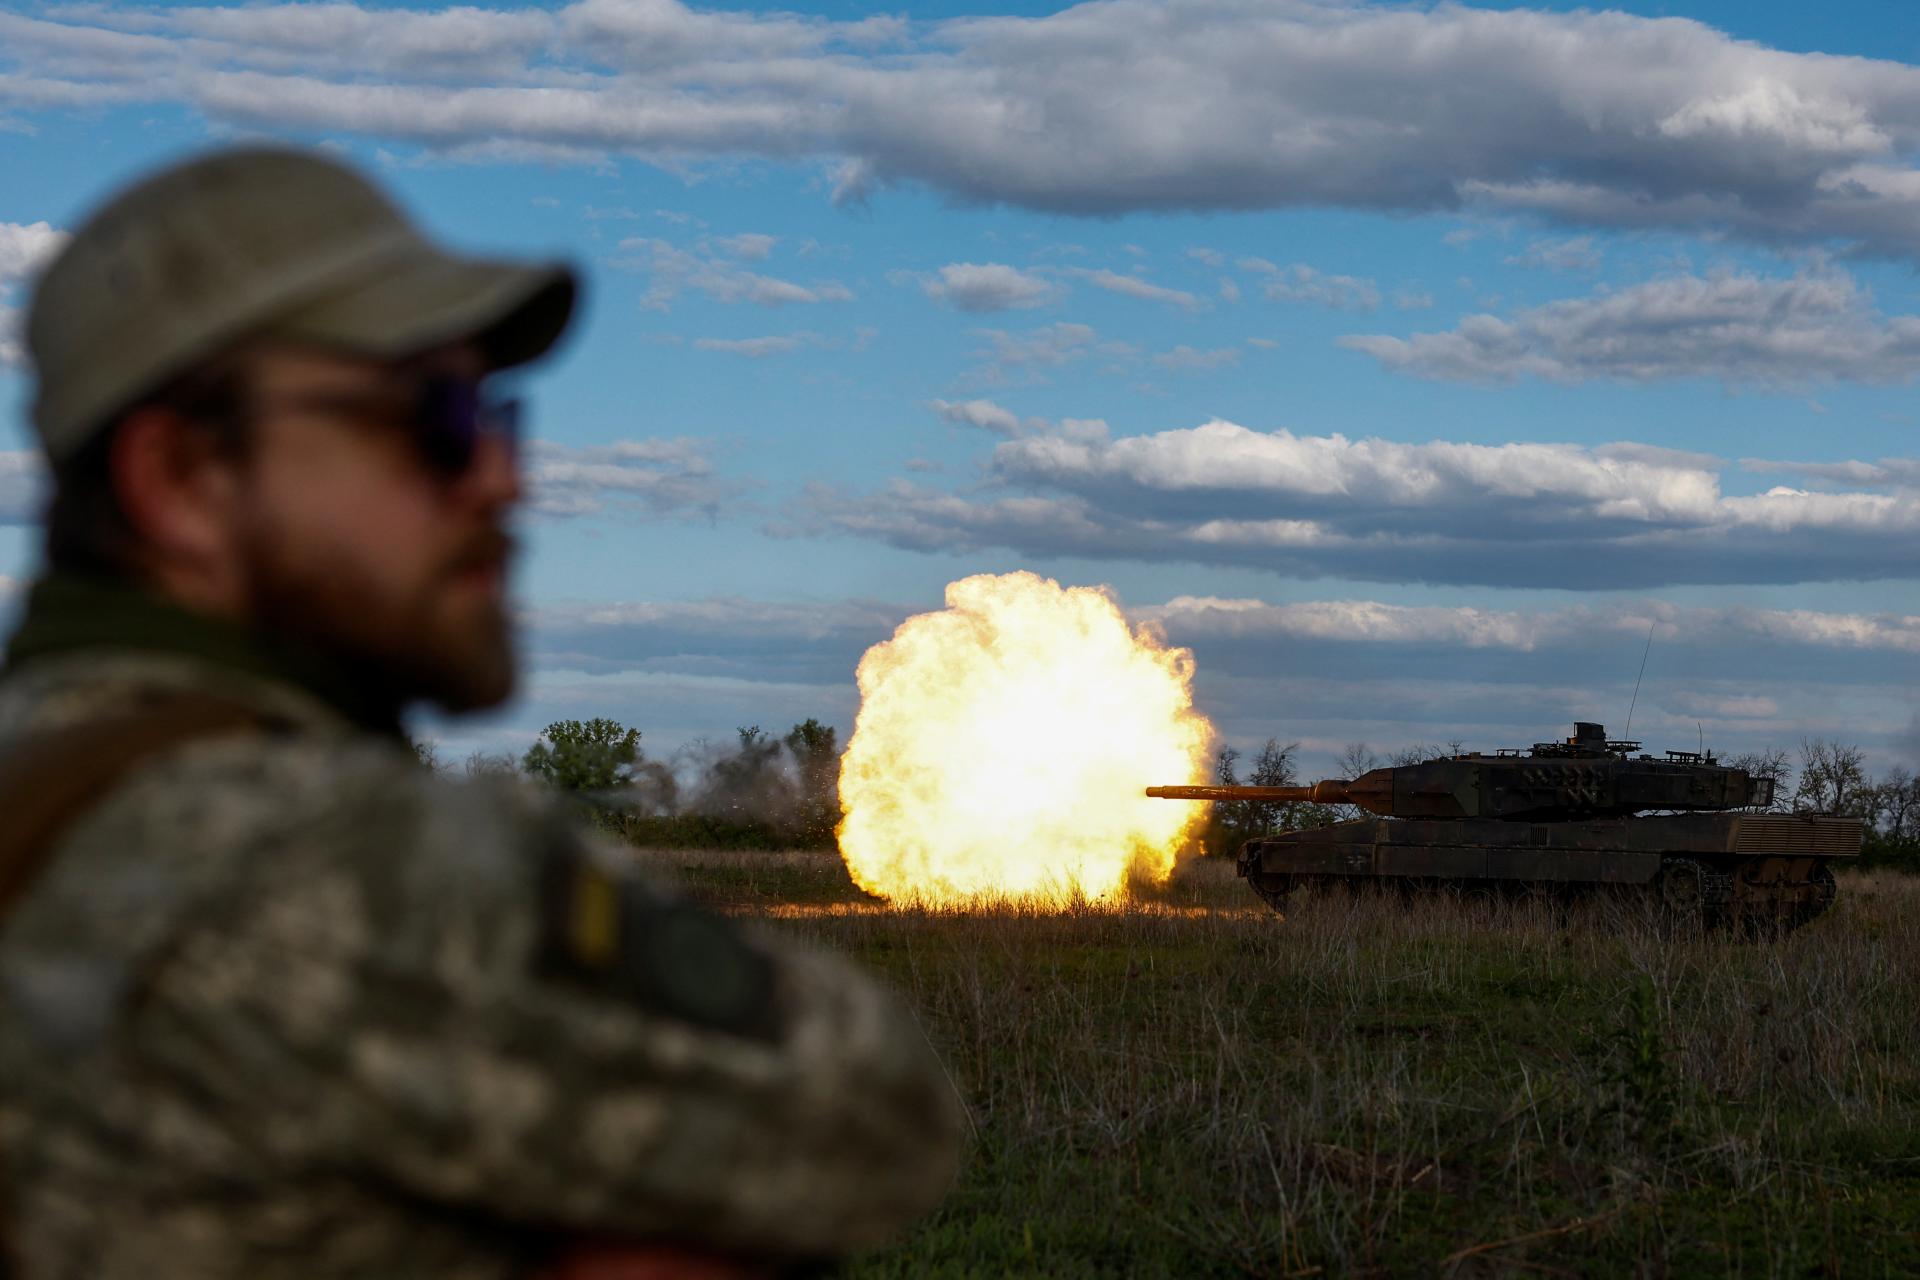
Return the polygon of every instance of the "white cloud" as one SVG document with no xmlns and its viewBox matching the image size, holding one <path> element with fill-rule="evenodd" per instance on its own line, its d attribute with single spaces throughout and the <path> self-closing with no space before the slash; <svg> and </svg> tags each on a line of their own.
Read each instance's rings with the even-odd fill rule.
<svg viewBox="0 0 1920 1280">
<path fill-rule="evenodd" d="M 185 106 L 222 125 L 376 137 L 448 152 L 489 143 L 530 155 L 635 156 L 673 167 L 744 157 L 837 164 L 836 194 L 855 201 L 895 182 L 920 182 L 958 199 L 1101 217 L 1147 209 L 1232 210 L 1302 206 L 1534 215 L 1570 225 L 1725 231 L 1768 242 L 1851 242 L 1882 253 L 1920 255 L 1920 69 L 1897 61 L 1775 51 L 1696 22 L 1608 12 L 1332 4 L 1301 0 L 1096 0 L 1042 16 L 975 16 L 913 24 L 891 17 L 851 21 L 688 7 L 674 0 L 583 0 L 557 12 L 455 8 L 426 13 L 340 3 L 173 9 L 102 4 L 0 16 L 0 108 L 17 117 L 111 103 Z"/>
<path fill-rule="evenodd" d="M 20 364 L 24 359 L 24 347 L 18 335 L 21 322 L 18 309 L 0 300 L 0 371 Z"/>
<path fill-rule="evenodd" d="M 1000 371 L 1060 366 L 1092 353 L 1098 334 L 1091 326 L 1070 322 L 1059 322 L 1021 333 L 995 329 L 976 330 L 977 334 L 988 341 L 989 347 L 975 354 L 988 362 L 989 367 Z"/>
<path fill-rule="evenodd" d="M 0 451 L 0 525 L 30 525 L 38 522 L 44 500 L 46 482 L 45 467 L 38 450 Z"/>
<path fill-rule="evenodd" d="M 1263 258 L 1251 257 L 1239 260 L 1240 269 L 1266 277 L 1262 292 L 1269 300 L 1305 303 L 1343 310 L 1373 310 L 1381 304 L 1379 286 L 1373 280 L 1343 275 L 1329 275 L 1305 264 L 1296 263 L 1283 268 Z"/>
<path fill-rule="evenodd" d="M 864 648 L 888 636 L 911 609 L 863 600 L 773 601 L 721 597 L 689 601 L 623 601 L 535 608 L 523 616 L 533 636 L 536 662 L 588 671 L 629 670 L 691 671 L 763 681 L 802 680 L 851 684 L 851 674 Z"/>
<path fill-rule="evenodd" d="M 1354 335 L 1341 343 L 1372 355 L 1389 369 L 1441 380 L 1508 381 L 1527 375 L 1568 384 L 1601 378 L 1632 382 L 1700 377 L 1779 388 L 1824 381 L 1903 382 L 1920 373 L 1920 316 L 1883 317 L 1850 275 L 1831 268 L 1771 279 L 1732 271 L 1706 277 L 1678 276 L 1536 307 L 1507 320 L 1484 314 L 1467 317 L 1451 332 L 1417 334 L 1404 339 L 1386 335 Z"/>
<path fill-rule="evenodd" d="M 1174 643 L 1203 647 L 1245 641 L 1253 650 L 1293 642 L 1522 654 L 1611 648 L 1654 632 L 1656 645 L 1725 651 L 1732 662 L 1737 649 L 1758 645 L 1892 655 L 1920 654 L 1920 617 L 1896 614 L 1857 614 L 1741 607 L 1689 607 L 1652 599 L 1534 610 L 1502 610 L 1471 606 L 1401 605 L 1359 598 L 1273 603 L 1251 598 L 1177 596 L 1161 604 L 1132 603 L 1127 611 L 1135 621 L 1156 624 Z M 882 638 L 915 609 L 909 605 L 860 600 L 790 603 L 724 597 L 697 601 L 628 601 L 538 608 L 527 613 L 528 622 L 546 631 L 637 640 L 643 632 L 657 638 L 648 650 L 659 657 L 705 648 L 724 653 L 765 643 L 837 642 L 850 636 Z M 593 649 L 610 655 L 614 648 L 603 638 Z"/>
<path fill-rule="evenodd" d="M 1920 490 L 1905 473 L 1881 463 L 1872 488 L 1809 490 L 1780 485 L 1759 493 L 1726 493 L 1721 460 L 1644 445 L 1414 443 L 1255 431 L 1217 419 L 1198 427 L 1113 439 L 1102 424 L 1068 423 L 1002 441 L 991 451 L 987 490 L 952 493 L 901 483 L 865 496 L 816 487 L 795 511 L 799 527 L 853 532 L 903 547 L 943 550 L 1000 547 L 1035 556 L 1070 556 L 1252 567 L 1294 577 L 1343 576 L 1370 580 L 1592 589 L 1695 583 L 1777 583 L 1911 577 L 1911 546 L 1920 533 Z"/>
<path fill-rule="evenodd" d="M 807 55 L 836 42 L 856 47 L 890 43 L 903 33 L 899 18 L 880 17 L 849 23 L 836 23 L 784 14 L 759 15 L 690 9 L 671 0 L 634 3 L 629 0 L 581 0 L 561 12 L 560 21 L 579 48 L 592 51 L 597 61 L 627 70 L 669 69 L 691 62 L 720 61 L 755 62 Z"/>
<path fill-rule="evenodd" d="M 615 260 L 615 265 L 644 272 L 649 276 L 649 287 L 640 304 L 648 309 L 666 311 L 683 290 L 694 289 L 715 301 L 726 304 L 751 303 L 767 307 L 849 301 L 854 297 L 844 285 L 831 281 L 804 284 L 749 271 L 719 257 L 683 249 L 657 238 L 633 237 L 619 241 L 622 257 Z"/>
<path fill-rule="evenodd" d="M 647 518 L 710 518 L 742 491 L 742 484 L 718 475 L 711 460 L 712 441 L 695 438 L 626 440 L 603 446 L 573 447 L 550 441 L 532 441 L 527 448 L 526 473 L 530 491 L 529 509 L 540 515 L 561 518 L 617 513 Z"/>
<path fill-rule="evenodd" d="M 1161 624 L 1178 643 L 1194 644 L 1209 640 L 1309 640 L 1345 644 L 1391 645 L 1527 652 L 1644 637 L 1651 627 L 1658 645 L 1682 643 L 1709 649 L 1759 643 L 1834 650 L 1920 654 L 1920 617 L 1896 614 L 1856 614 L 1747 608 L 1688 608 L 1664 600 L 1543 610 L 1495 610 L 1472 606 L 1409 606 L 1362 600 L 1347 600 L 1272 604 L 1253 599 L 1182 596 L 1160 606 L 1133 610 L 1136 616 Z"/>
<path fill-rule="evenodd" d="M 1521 254 L 1507 256 L 1506 264 L 1563 271 L 1588 272 L 1598 270 L 1604 258 L 1590 235 L 1559 239 L 1534 239 Z"/>
<path fill-rule="evenodd" d="M 1773 697 L 1749 695 L 1718 695 L 1686 690 L 1669 694 L 1668 705 L 1682 714 L 1724 721 L 1767 720 L 1780 716 L 1780 703 Z"/>
<path fill-rule="evenodd" d="M 489 12 L 473 8 L 453 8 L 435 12 L 377 11 L 343 3 L 269 5 L 244 8 L 187 7 L 172 13 L 170 22 L 155 23 L 157 31 L 169 28 L 210 42 L 251 51 L 261 65 L 280 68 L 321 67 L 343 70 L 378 68 L 419 75 L 499 74 L 510 69 L 523 50 L 552 36 L 551 19 L 537 11 Z"/>
<path fill-rule="evenodd" d="M 1139 492 L 1288 495 L 1344 506 L 1422 507 L 1444 506 L 1483 511 L 1487 500 L 1577 502 L 1622 519 L 1690 519 L 1707 514 L 1720 496 L 1711 468 L 1690 455 L 1647 454 L 1642 447 L 1592 449 L 1572 445 L 1517 443 L 1494 446 L 1446 442 L 1407 444 L 1378 438 L 1352 440 L 1342 435 L 1300 436 L 1288 431 L 1260 432 L 1216 419 L 1199 427 L 1117 439 L 1071 440 L 1044 437 L 1000 445 L 992 459 L 997 473 L 1013 481 L 1079 488 L 1125 486 Z"/>
<path fill-rule="evenodd" d="M 67 235 L 43 220 L 32 224 L 0 223 L 0 370 L 20 363 L 24 355 L 18 332 L 22 319 L 18 308 L 9 302 L 16 287 L 54 255 L 66 243 Z"/>
<path fill-rule="evenodd" d="M 817 335 L 803 333 L 735 339 L 705 337 L 695 339 L 692 344 L 695 349 L 758 358 L 795 352 L 808 345 L 818 343 Z"/>
<path fill-rule="evenodd" d="M 1012 309 L 1032 309 L 1050 303 L 1058 293 L 1056 286 L 1040 277 L 1001 263 L 951 263 L 940 268 L 936 278 L 923 280 L 922 287 L 926 295 L 965 312 L 987 312 Z"/>
<path fill-rule="evenodd" d="M 1196 310 L 1206 305 L 1201 299 L 1189 292 L 1156 285 L 1134 276 L 1124 275 L 1106 269 L 1096 270 L 1074 268 L 1069 270 L 1071 274 L 1098 288 L 1114 293 L 1142 300 L 1165 303 L 1191 310 Z"/>
<path fill-rule="evenodd" d="M 0 223 L 0 283 L 11 284 L 28 276 L 63 246 L 68 238 L 66 232 L 53 228 L 46 220 L 29 224 Z"/>
<path fill-rule="evenodd" d="M 1168 370 L 1198 372 L 1215 370 L 1239 364 L 1242 353 L 1238 347 L 1230 347 L 1208 350 L 1200 350 L 1185 344 L 1181 344 L 1167 351 L 1158 353 L 1151 358 L 1155 364 Z"/>
<path fill-rule="evenodd" d="M 761 233 L 742 233 L 731 236 L 714 238 L 712 242 L 715 248 L 734 258 L 751 261 L 762 261 L 768 259 L 778 241 L 777 237 Z"/>
<path fill-rule="evenodd" d="M 1797 475 L 1820 484 L 1847 486 L 1860 488 L 1920 490 L 1920 458 L 1886 458 L 1875 461 L 1807 462 L 1779 461 L 1748 458 L 1741 460 L 1742 468 L 1750 472 Z"/>
<path fill-rule="evenodd" d="M 958 402 L 935 399 L 928 404 L 942 420 L 953 424 L 970 426 L 1005 436 L 1016 435 L 1021 429 L 1021 420 L 1013 413 L 990 400 L 980 399 Z"/>
</svg>

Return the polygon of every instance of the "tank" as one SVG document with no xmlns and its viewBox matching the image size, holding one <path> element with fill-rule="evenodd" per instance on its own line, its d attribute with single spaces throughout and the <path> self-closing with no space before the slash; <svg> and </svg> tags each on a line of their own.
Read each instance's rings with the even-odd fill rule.
<svg viewBox="0 0 1920 1280">
<path fill-rule="evenodd" d="M 1670 917 L 1709 927 L 1793 929 L 1821 914 L 1836 896 L 1831 862 L 1859 856 L 1864 831 L 1858 818 L 1764 812 L 1774 799 L 1774 781 L 1717 762 L 1711 754 L 1668 750 L 1660 759 L 1641 752 L 1639 741 L 1610 740 L 1601 724 L 1579 722 L 1571 738 L 1518 750 L 1466 754 L 1295 787 L 1168 786 L 1147 788 L 1148 796 L 1175 800 L 1304 802 L 1353 806 L 1372 816 L 1250 840 L 1238 853 L 1237 869 L 1258 895 L 1279 910 L 1298 889 L 1338 890 L 1381 884 L 1410 889 L 1449 885 L 1478 894 L 1510 890 L 1566 894 L 1597 886 L 1623 886 Z"/>
</svg>

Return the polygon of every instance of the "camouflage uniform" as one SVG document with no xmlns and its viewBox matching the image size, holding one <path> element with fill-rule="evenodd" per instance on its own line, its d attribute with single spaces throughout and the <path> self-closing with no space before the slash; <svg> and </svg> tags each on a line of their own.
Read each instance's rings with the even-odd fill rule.
<svg viewBox="0 0 1920 1280">
<path fill-rule="evenodd" d="M 729 926 L 636 879 L 624 855 L 567 825 L 538 797 L 512 785 L 448 781 L 416 766 L 400 738 L 375 732 L 308 674 L 280 678 L 252 640 L 145 600 L 94 601 L 55 585 L 39 589 L 0 686 L 0 749 L 39 728 L 76 722 L 157 692 L 199 689 L 249 701 L 275 722 L 271 732 L 193 742 L 138 767 L 74 824 L 0 929 L 0 1123 L 11 1232 L 27 1278 L 427 1276 L 489 1278 L 524 1274 L 573 1232 L 676 1239 L 777 1258 L 829 1256 L 874 1245 L 928 1209 L 950 1183 L 959 1138 L 952 1090 L 903 1006 L 843 962 Z M 645 905 L 602 943 L 607 963 L 554 953 L 554 876 L 609 884 Z"/>
</svg>

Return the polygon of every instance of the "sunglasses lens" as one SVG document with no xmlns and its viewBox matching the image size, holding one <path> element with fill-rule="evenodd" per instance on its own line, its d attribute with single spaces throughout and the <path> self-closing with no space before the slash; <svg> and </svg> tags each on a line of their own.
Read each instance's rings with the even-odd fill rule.
<svg viewBox="0 0 1920 1280">
<path fill-rule="evenodd" d="M 424 461 L 438 473 L 450 479 L 459 478 L 470 468 L 481 434 L 490 435 L 504 443 L 510 451 L 517 452 L 522 414 L 522 402 L 516 398 L 485 397 L 473 383 L 455 379 L 432 379 L 425 384 L 415 429 L 418 448 Z"/>
<path fill-rule="evenodd" d="M 479 399 L 477 389 L 469 383 L 454 379 L 432 379 L 424 383 L 418 417 L 415 423 L 416 443 L 423 459 L 434 471 L 450 478 L 464 474 L 471 464 L 478 430 Z"/>
</svg>

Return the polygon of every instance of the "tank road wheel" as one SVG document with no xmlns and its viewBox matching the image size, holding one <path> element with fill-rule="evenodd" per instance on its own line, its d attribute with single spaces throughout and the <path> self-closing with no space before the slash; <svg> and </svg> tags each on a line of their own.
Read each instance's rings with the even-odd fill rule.
<svg viewBox="0 0 1920 1280">
<path fill-rule="evenodd" d="M 1664 923 L 1669 929 L 1706 930 L 1722 925 L 1731 888 L 1731 876 L 1715 871 L 1699 860 L 1682 857 L 1663 858 L 1661 870 L 1654 884 L 1657 906 Z"/>
<path fill-rule="evenodd" d="M 1816 858 L 1803 860 L 1763 859 L 1743 865 L 1735 884 L 1735 903 L 1741 927 L 1748 936 L 1758 940 L 1776 940 L 1818 917 L 1829 908 L 1837 892 L 1833 873 L 1824 861 Z"/>
<path fill-rule="evenodd" d="M 1249 872 L 1246 877 L 1249 886 L 1267 905 L 1277 912 L 1285 913 L 1294 879 L 1285 873 L 1266 873 L 1255 870 Z"/>
<path fill-rule="evenodd" d="M 1824 862 L 1818 862 L 1808 876 L 1809 896 L 1796 904 L 1789 918 L 1788 929 L 1794 929 L 1811 922 L 1831 907 L 1837 893 L 1837 885 L 1831 868 Z"/>
</svg>

